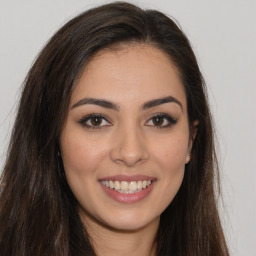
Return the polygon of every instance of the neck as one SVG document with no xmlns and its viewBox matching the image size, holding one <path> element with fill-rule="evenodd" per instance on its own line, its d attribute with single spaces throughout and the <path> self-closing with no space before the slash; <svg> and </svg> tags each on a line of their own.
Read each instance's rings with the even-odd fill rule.
<svg viewBox="0 0 256 256">
<path fill-rule="evenodd" d="M 158 218 L 154 220 L 146 226 L 141 228 L 137 230 L 120 230 L 114 229 L 103 224 L 99 222 L 93 218 L 88 216 L 83 216 L 82 219 L 85 226 L 91 242 L 97 255 L 98 256 L 132 256 L 139 256 L 143 255 L 148 256 L 156 256 L 156 245 L 155 241 L 160 219 Z"/>
</svg>

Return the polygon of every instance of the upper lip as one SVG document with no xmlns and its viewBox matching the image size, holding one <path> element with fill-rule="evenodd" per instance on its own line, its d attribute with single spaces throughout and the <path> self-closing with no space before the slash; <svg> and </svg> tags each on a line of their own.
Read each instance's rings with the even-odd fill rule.
<svg viewBox="0 0 256 256">
<path fill-rule="evenodd" d="M 109 181 L 125 181 L 129 182 L 134 181 L 141 181 L 148 180 L 146 181 L 150 180 L 153 181 L 157 179 L 154 177 L 143 175 L 115 175 L 113 176 L 109 176 L 101 178 L 100 181 L 104 181 L 102 180 Z"/>
</svg>

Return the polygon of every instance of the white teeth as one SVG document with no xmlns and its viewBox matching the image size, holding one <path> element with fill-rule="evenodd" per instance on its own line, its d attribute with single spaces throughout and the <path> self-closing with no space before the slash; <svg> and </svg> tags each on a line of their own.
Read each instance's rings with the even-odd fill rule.
<svg viewBox="0 0 256 256">
<path fill-rule="evenodd" d="M 137 187 L 138 189 L 142 189 L 142 181 L 138 181 L 137 183 Z"/>
<path fill-rule="evenodd" d="M 120 188 L 120 182 L 119 181 L 115 181 L 114 184 L 114 188 L 117 190 L 121 189 Z"/>
<path fill-rule="evenodd" d="M 114 184 L 113 181 L 109 181 L 109 186 L 112 190 L 114 188 Z"/>
<path fill-rule="evenodd" d="M 138 192 L 147 187 L 151 185 L 152 181 L 151 180 L 135 181 L 128 182 L 126 181 L 113 181 L 111 180 L 109 181 L 104 180 L 100 182 L 107 187 L 114 189 L 119 192 L 129 194 Z"/>
<path fill-rule="evenodd" d="M 129 186 L 129 190 L 132 191 L 136 191 L 137 189 L 137 185 L 135 181 L 131 181 L 133 182 L 130 182 Z"/>
<path fill-rule="evenodd" d="M 127 181 L 123 181 L 122 180 L 120 189 L 124 191 L 127 191 L 129 189 L 129 185 Z"/>
</svg>

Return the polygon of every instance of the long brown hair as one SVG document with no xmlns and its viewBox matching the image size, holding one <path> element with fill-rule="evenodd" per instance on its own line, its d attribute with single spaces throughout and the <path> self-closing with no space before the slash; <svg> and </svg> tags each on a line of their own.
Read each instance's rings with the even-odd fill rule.
<svg viewBox="0 0 256 256">
<path fill-rule="evenodd" d="M 172 255 L 179 256 L 229 256 L 218 213 L 215 186 L 219 181 L 218 169 L 214 146 L 214 133 L 207 100 L 205 85 L 194 54 L 186 37 L 176 24 L 169 17 L 155 10 L 144 10 L 126 2 L 115 2 L 89 10 L 72 19 L 55 34 L 40 53 L 25 80 L 5 164 L 1 179 L 3 186 L 0 197 L 0 255 L 30 256 L 43 255 L 54 256 L 59 255 L 66 256 L 95 255 L 94 251 L 85 229 L 82 224 L 77 210 L 78 204 L 66 181 L 58 146 L 59 135 L 67 114 L 71 94 L 83 68 L 97 51 L 114 45 L 130 43 L 146 44 L 156 47 L 169 56 L 178 69 L 186 93 L 190 128 L 195 120 L 200 121 L 191 154 L 191 161 L 186 165 L 184 180 L 176 196 L 166 210 L 162 213 L 157 238 L 157 255 L 162 256 Z"/>
</svg>

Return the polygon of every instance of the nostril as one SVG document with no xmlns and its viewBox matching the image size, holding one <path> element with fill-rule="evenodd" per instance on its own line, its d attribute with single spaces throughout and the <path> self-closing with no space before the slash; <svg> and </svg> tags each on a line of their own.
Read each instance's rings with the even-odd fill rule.
<svg viewBox="0 0 256 256">
<path fill-rule="evenodd" d="M 137 159 L 139 158 L 124 158 L 120 159 L 115 159 L 114 161 L 117 163 L 125 165 L 129 167 L 131 167 L 143 161 L 143 159 L 141 158 Z"/>
<path fill-rule="evenodd" d="M 130 167 L 143 162 L 149 157 L 148 151 L 145 142 L 140 134 L 137 133 L 139 132 L 135 129 L 130 128 L 130 130 L 126 127 L 123 129 L 119 128 L 119 134 L 115 134 L 115 142 L 111 151 L 111 157 L 112 161 L 117 162 L 115 163 L 123 164 Z"/>
</svg>

